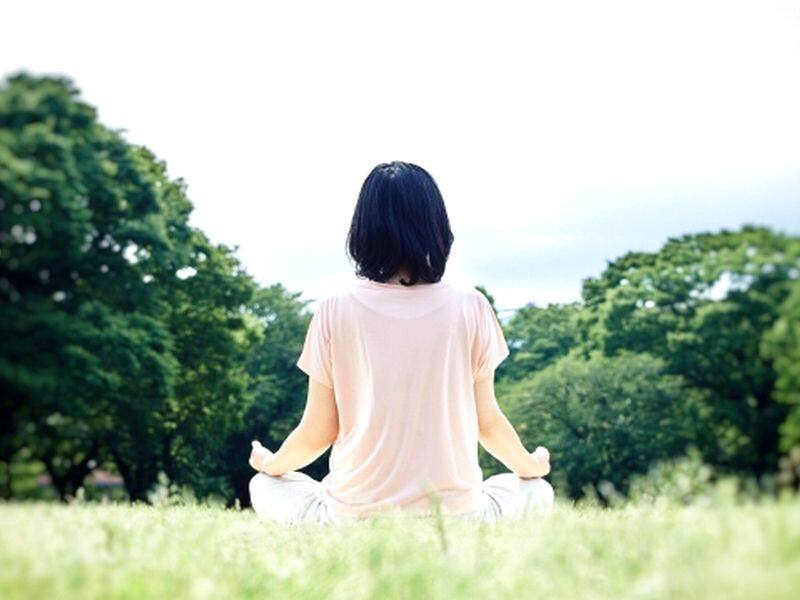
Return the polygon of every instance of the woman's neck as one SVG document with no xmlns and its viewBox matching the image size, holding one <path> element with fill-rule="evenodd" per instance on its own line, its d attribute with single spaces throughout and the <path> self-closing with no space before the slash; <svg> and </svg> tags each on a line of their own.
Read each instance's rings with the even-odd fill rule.
<svg viewBox="0 0 800 600">
<path fill-rule="evenodd" d="M 399 285 L 404 285 L 400 283 L 400 279 L 404 279 L 405 281 L 409 281 L 411 277 L 409 273 L 405 269 L 400 269 L 393 277 L 386 281 L 386 283 L 394 284 Z"/>
</svg>

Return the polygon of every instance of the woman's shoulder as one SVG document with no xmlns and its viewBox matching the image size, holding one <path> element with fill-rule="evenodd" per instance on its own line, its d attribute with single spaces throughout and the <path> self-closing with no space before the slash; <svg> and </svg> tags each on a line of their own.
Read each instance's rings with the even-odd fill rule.
<svg viewBox="0 0 800 600">
<path fill-rule="evenodd" d="M 459 295 L 474 308 L 480 308 L 484 303 L 488 303 L 488 299 L 486 297 L 480 290 L 471 283 L 461 280 L 454 280 L 449 283 L 455 294 Z"/>
<path fill-rule="evenodd" d="M 347 282 L 335 283 L 327 289 L 327 293 L 321 296 L 318 302 L 319 309 L 328 312 L 334 311 L 349 303 L 352 295 L 352 286 Z"/>
<path fill-rule="evenodd" d="M 469 282 L 461 279 L 449 279 L 441 281 L 441 294 L 450 296 L 452 302 L 461 302 L 474 310 L 480 310 L 488 301 L 485 295 L 477 288 Z M 318 304 L 320 310 L 330 313 L 334 313 L 350 307 L 356 299 L 359 289 L 358 284 L 351 281 L 343 281 L 332 285 L 326 294 L 319 299 Z M 441 299 L 441 295 L 427 296 L 431 298 L 437 297 Z"/>
</svg>

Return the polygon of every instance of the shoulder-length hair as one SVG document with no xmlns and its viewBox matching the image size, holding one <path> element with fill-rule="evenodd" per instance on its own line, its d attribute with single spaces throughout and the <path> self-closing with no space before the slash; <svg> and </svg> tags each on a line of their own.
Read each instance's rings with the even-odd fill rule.
<svg viewBox="0 0 800 600">
<path fill-rule="evenodd" d="M 347 237 L 347 253 L 355 262 L 357 276 L 380 282 L 384 282 L 396 274 L 401 267 L 406 269 L 410 275 L 410 281 L 399 280 L 402 285 L 413 285 L 420 281 L 435 283 L 442 278 L 454 238 L 443 199 L 436 182 L 426 170 L 414 164 L 398 161 L 377 165 L 363 182 Z"/>
</svg>

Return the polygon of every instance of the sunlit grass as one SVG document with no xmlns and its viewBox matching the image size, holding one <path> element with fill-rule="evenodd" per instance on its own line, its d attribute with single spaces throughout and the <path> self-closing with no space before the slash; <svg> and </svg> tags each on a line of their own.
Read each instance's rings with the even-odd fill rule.
<svg viewBox="0 0 800 600">
<path fill-rule="evenodd" d="M 0 504 L 0 598 L 227 598 L 242 597 L 265 598 L 496 598 L 501 597 L 556 598 L 796 598 L 800 574 L 800 503 L 795 500 L 734 506 L 674 508 L 577 508 L 561 505 L 550 518 L 532 517 L 513 522 L 486 524 L 445 518 L 439 528 L 435 518 L 391 515 L 338 526 L 306 525 L 286 529 L 257 520 L 253 513 L 198 506 L 166 507 L 112 505 Z"/>
</svg>

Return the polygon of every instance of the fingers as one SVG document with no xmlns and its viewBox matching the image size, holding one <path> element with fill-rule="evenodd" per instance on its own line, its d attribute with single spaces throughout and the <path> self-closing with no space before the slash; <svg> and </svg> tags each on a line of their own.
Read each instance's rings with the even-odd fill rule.
<svg viewBox="0 0 800 600">
<path fill-rule="evenodd" d="M 250 466 L 256 470 L 260 471 L 264 468 L 265 461 L 271 458 L 273 454 L 273 452 L 266 448 L 257 440 L 251 440 L 251 453 L 248 462 Z"/>
<path fill-rule="evenodd" d="M 251 452 L 248 460 L 248 464 L 255 470 L 260 470 L 260 456 L 259 458 L 260 451 L 263 447 L 258 440 L 253 440 L 251 443 Z"/>
<path fill-rule="evenodd" d="M 550 470 L 550 456 L 549 452 L 546 448 L 541 446 L 537 446 L 535 450 L 531 454 L 541 467 L 543 470 L 542 476 L 549 474 Z"/>
</svg>

